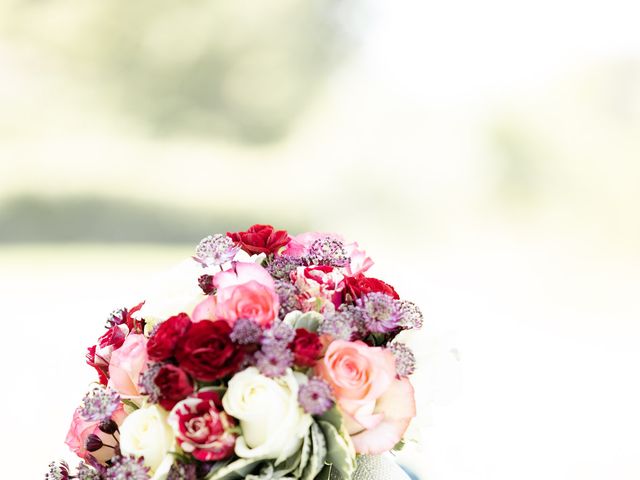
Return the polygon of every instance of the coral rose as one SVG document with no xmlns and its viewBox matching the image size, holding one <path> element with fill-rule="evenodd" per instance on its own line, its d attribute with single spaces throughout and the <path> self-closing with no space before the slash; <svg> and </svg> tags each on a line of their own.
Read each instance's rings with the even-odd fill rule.
<svg viewBox="0 0 640 480">
<path fill-rule="evenodd" d="M 330 344 L 324 357 L 316 366 L 317 373 L 331 385 L 339 407 L 344 415 L 347 427 L 357 452 L 361 454 L 380 454 L 393 448 L 402 437 L 415 413 L 415 400 L 412 386 L 407 379 L 397 380 L 394 355 L 387 349 L 380 347 L 371 347 L 360 341 L 352 342 L 337 340 Z"/>
</svg>

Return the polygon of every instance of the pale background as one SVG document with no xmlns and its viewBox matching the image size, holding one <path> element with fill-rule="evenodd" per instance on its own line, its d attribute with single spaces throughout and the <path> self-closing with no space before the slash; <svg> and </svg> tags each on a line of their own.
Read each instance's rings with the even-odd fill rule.
<svg viewBox="0 0 640 480">
<path fill-rule="evenodd" d="M 421 360 L 416 382 L 421 413 L 410 434 L 417 439 L 399 458 L 427 480 L 640 479 L 640 56 L 639 3 L 619 0 L 356 1 L 136 1 L 6 0 L 0 6 L 0 302 L 3 328 L 0 354 L 3 478 L 42 479 L 48 461 L 66 455 L 63 441 L 71 414 L 93 376 L 84 363 L 84 349 L 96 339 L 110 310 L 139 301 L 153 278 L 188 256 L 202 235 L 266 221 L 295 232 L 311 229 L 336 231 L 361 242 L 378 263 L 372 273 L 392 283 L 404 297 L 418 301 L 426 315 L 425 329 L 413 340 Z"/>
</svg>

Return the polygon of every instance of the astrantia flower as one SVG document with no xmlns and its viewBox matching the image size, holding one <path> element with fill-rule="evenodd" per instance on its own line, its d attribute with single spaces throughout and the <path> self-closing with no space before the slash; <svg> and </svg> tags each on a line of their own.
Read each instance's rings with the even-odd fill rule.
<svg viewBox="0 0 640 480">
<path fill-rule="evenodd" d="M 320 415 L 324 413 L 332 407 L 334 403 L 330 386 L 327 382 L 320 378 L 316 377 L 309 380 L 307 384 L 301 386 L 299 391 L 298 400 L 303 409 L 308 413 L 314 415 Z"/>
<path fill-rule="evenodd" d="M 155 384 L 155 379 L 163 363 L 158 362 L 156 363 L 150 363 L 147 370 L 140 375 L 138 382 L 140 389 L 140 393 L 148 396 L 148 401 L 152 403 L 158 403 L 160 392 L 160 388 Z"/>
<path fill-rule="evenodd" d="M 399 324 L 402 328 L 409 329 L 420 329 L 423 325 L 423 315 L 421 311 L 418 306 L 414 303 L 406 300 L 400 301 L 400 308 L 401 316 Z"/>
<path fill-rule="evenodd" d="M 106 471 L 105 478 L 107 480 L 150 480 L 149 471 L 150 469 L 144 465 L 144 459 L 131 456 L 119 456 L 114 459 L 110 468 Z"/>
<path fill-rule="evenodd" d="M 328 236 L 316 240 L 312 243 L 309 249 L 308 254 L 309 263 L 315 265 L 328 265 L 336 267 L 343 267 L 349 264 L 349 256 L 348 256 L 343 242 Z"/>
<path fill-rule="evenodd" d="M 250 319 L 239 319 L 233 324 L 233 329 L 230 335 L 231 340 L 235 343 L 243 345 L 258 343 L 262 336 L 262 329 L 256 322 Z"/>
<path fill-rule="evenodd" d="M 69 468 L 68 464 L 64 461 L 59 462 L 51 462 L 49 465 L 49 469 L 45 476 L 45 480 L 69 480 Z"/>
<path fill-rule="evenodd" d="M 101 474 L 97 471 L 91 468 L 84 463 L 80 463 L 77 469 L 76 478 L 79 480 L 101 480 L 102 478 Z"/>
<path fill-rule="evenodd" d="M 275 280 L 275 289 L 277 296 L 278 294 L 280 308 L 279 309 L 279 317 L 284 318 L 289 313 L 296 310 L 300 310 L 302 307 L 298 295 L 298 291 L 296 287 L 290 283 L 278 280 Z"/>
<path fill-rule="evenodd" d="M 289 325 L 281 321 L 277 321 L 266 331 L 263 340 L 263 344 L 278 344 L 285 346 L 292 342 L 296 334 L 295 330 Z"/>
<path fill-rule="evenodd" d="M 112 311 L 107 318 L 107 328 L 110 328 L 114 326 L 120 325 L 126 322 L 126 309 L 122 308 Z"/>
<path fill-rule="evenodd" d="M 118 393 L 109 388 L 96 388 L 86 394 L 83 400 L 80 412 L 83 418 L 88 421 L 96 421 L 101 422 L 110 419 L 120 404 L 120 397 Z"/>
<path fill-rule="evenodd" d="M 276 257 L 268 264 L 266 268 L 269 273 L 277 280 L 290 281 L 290 276 L 291 272 L 296 270 L 297 267 L 304 265 L 304 261 L 301 257 L 282 255 L 283 256 Z"/>
<path fill-rule="evenodd" d="M 172 465 L 167 477 L 166 480 L 197 480 L 197 468 L 196 464 L 189 464 L 177 462 Z"/>
<path fill-rule="evenodd" d="M 344 311 L 337 311 L 332 313 L 327 314 L 319 327 L 318 332 L 321 335 L 327 335 L 336 339 L 349 340 L 353 339 L 356 329 L 353 319 L 349 314 Z"/>
<path fill-rule="evenodd" d="M 368 331 L 376 333 L 387 333 L 397 328 L 402 315 L 401 314 L 399 302 L 398 302 L 388 295 L 378 292 L 374 292 L 368 294 L 357 300 L 356 304 L 361 312 L 364 324 Z"/>
<path fill-rule="evenodd" d="M 388 347 L 394 355 L 396 364 L 396 371 L 400 377 L 407 377 L 411 375 L 415 372 L 415 356 L 409 347 L 403 343 L 397 342 L 393 342 Z"/>
<path fill-rule="evenodd" d="M 286 346 L 279 343 L 275 343 L 271 344 L 265 344 L 260 351 L 255 354 L 255 362 L 257 367 L 264 376 L 271 377 L 279 377 L 283 375 L 287 372 L 287 369 L 293 365 L 294 355 Z"/>
<path fill-rule="evenodd" d="M 240 248 L 232 239 L 225 235 L 219 234 L 210 235 L 201 240 L 196 249 L 196 256 L 193 258 L 204 266 L 215 266 L 223 264 L 232 260 Z"/>
</svg>

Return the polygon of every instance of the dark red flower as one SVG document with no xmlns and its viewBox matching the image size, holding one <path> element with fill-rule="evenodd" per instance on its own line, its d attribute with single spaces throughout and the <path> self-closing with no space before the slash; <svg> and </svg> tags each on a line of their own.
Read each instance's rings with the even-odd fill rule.
<svg viewBox="0 0 640 480">
<path fill-rule="evenodd" d="M 350 294 L 351 300 L 354 300 L 372 292 L 379 292 L 390 296 L 395 299 L 399 299 L 399 296 L 393 287 L 381 280 L 374 278 L 366 277 L 362 274 L 351 277 L 345 277 L 345 287 L 344 291 L 345 297 Z"/>
<path fill-rule="evenodd" d="M 126 330 L 120 326 L 115 326 L 108 329 L 106 333 L 101 336 L 98 341 L 98 345 L 100 349 L 105 349 L 111 346 L 114 350 L 121 347 L 124 342 L 126 337 L 126 333 L 129 330 Z"/>
<path fill-rule="evenodd" d="M 215 391 L 202 391 L 178 404 L 172 411 L 169 418 L 169 422 L 176 431 L 177 441 L 183 450 L 189 452 L 199 461 L 206 462 L 221 460 L 232 455 L 236 441 L 236 436 L 233 432 L 235 425 L 234 420 L 224 412 L 219 396 Z"/>
<path fill-rule="evenodd" d="M 213 293 L 215 289 L 213 281 L 213 276 L 209 274 L 202 274 L 198 279 L 198 285 L 202 290 L 204 294 L 209 295 Z"/>
<path fill-rule="evenodd" d="M 147 346 L 147 352 L 150 360 L 155 361 L 161 361 L 166 360 L 174 356 L 176 345 L 192 326 L 192 322 L 187 314 L 181 313 L 168 319 L 160 324 L 157 329 L 149 339 Z"/>
<path fill-rule="evenodd" d="M 294 363 L 299 366 L 310 367 L 314 366 L 317 360 L 320 358 L 323 347 L 318 335 L 303 328 L 296 329 L 296 334 L 294 340 L 291 342 L 290 347 L 294 355 Z"/>
<path fill-rule="evenodd" d="M 241 245 L 242 249 L 249 254 L 269 253 L 276 253 L 282 247 L 288 244 L 290 238 L 286 230 L 274 230 L 274 226 L 256 224 L 251 227 L 245 232 L 234 232 L 236 233 L 227 232 L 227 236 L 237 243 Z"/>
<path fill-rule="evenodd" d="M 232 329 L 226 321 L 215 321 L 203 320 L 193 324 L 186 334 L 178 343 L 175 353 L 179 366 L 197 380 L 204 381 L 213 381 L 229 375 L 237 371 L 245 356 L 245 350 L 231 341 L 230 336 Z"/>
<path fill-rule="evenodd" d="M 171 364 L 163 364 L 160 368 L 154 378 L 154 382 L 159 391 L 159 402 L 161 406 L 167 410 L 171 410 L 178 402 L 184 399 L 194 391 L 193 383 L 188 375 L 183 369 Z"/>
</svg>

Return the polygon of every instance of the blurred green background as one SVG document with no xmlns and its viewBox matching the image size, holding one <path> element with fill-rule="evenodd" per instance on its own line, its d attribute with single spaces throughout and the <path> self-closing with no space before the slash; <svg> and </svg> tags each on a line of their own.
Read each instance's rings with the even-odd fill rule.
<svg viewBox="0 0 640 480">
<path fill-rule="evenodd" d="M 39 447 L 17 451 L 19 461 L 6 467 L 15 478 L 37 478 L 51 457 L 66 454 L 62 442 L 71 412 L 92 377 L 81 361 L 85 346 L 94 341 L 106 314 L 114 308 L 138 301 L 156 276 L 189 255 L 200 238 L 210 233 L 241 229 L 255 223 L 270 223 L 295 233 L 307 230 L 337 231 L 360 242 L 377 261 L 374 273 L 420 304 L 428 317 L 424 331 L 413 340 L 421 363 L 416 382 L 420 409 L 409 447 L 399 458 L 426 479 L 638 479 L 639 411 L 640 273 L 640 39 L 637 2 L 614 0 L 391 2 L 380 0 L 282 0 L 138 1 L 4 0 L 0 5 L 0 297 L 10 342 L 0 352 L 2 374 L 28 414 L 11 416 L 5 450 L 32 444 L 34 432 L 39 432 Z M 15 408 L 14 394 L 1 399 L 4 412 Z M 47 403 L 32 393 L 34 386 L 47 394 Z"/>
</svg>

